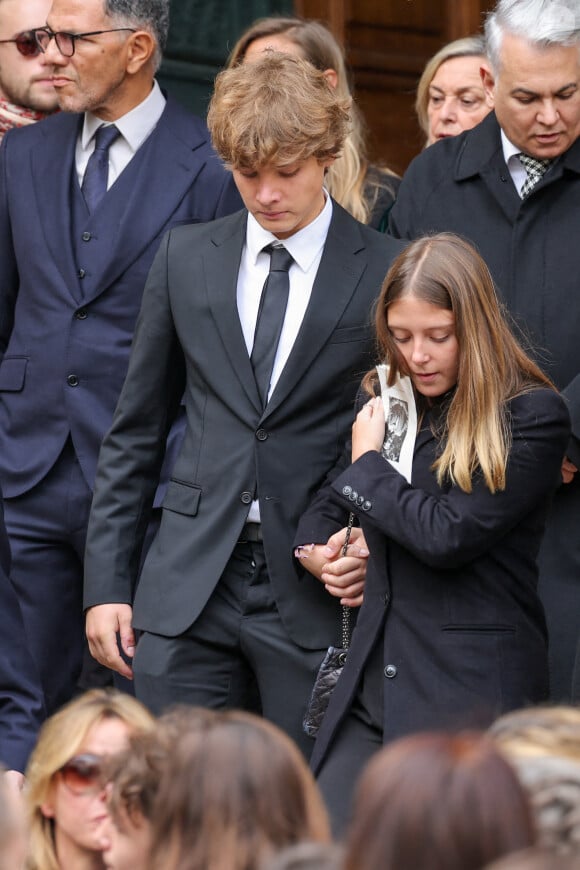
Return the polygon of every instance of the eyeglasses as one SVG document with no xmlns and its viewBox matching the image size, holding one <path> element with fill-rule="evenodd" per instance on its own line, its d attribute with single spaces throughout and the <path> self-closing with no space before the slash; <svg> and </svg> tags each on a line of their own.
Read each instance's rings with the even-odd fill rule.
<svg viewBox="0 0 580 870">
<path fill-rule="evenodd" d="M 0 44 L 14 43 L 19 53 L 24 57 L 29 58 L 33 58 L 38 56 L 40 52 L 40 48 L 37 41 L 34 30 L 30 31 L 25 31 L 17 34 L 15 38 L 0 40 Z"/>
<path fill-rule="evenodd" d="M 87 753 L 72 757 L 58 772 L 65 786 L 76 795 L 100 791 L 103 787 L 102 767 L 103 763 L 102 756 Z"/>
<path fill-rule="evenodd" d="M 56 46 L 62 55 L 66 57 L 72 57 L 75 52 L 76 41 L 90 37 L 108 33 L 125 31 L 135 33 L 136 29 L 126 27 L 94 31 L 81 33 L 55 32 L 47 27 L 34 29 L 33 33 L 38 49 L 44 53 L 47 49 L 51 39 L 55 39 Z"/>
</svg>

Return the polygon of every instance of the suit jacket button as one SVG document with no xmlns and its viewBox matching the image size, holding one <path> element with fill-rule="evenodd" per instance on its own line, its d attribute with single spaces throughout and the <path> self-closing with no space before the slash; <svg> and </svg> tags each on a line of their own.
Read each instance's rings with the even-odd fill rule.
<svg viewBox="0 0 580 870">
<path fill-rule="evenodd" d="M 349 501 L 350 500 L 353 502 L 357 501 L 358 497 L 358 492 L 354 490 L 352 490 L 348 497 L 349 497 Z"/>
<path fill-rule="evenodd" d="M 371 501 L 365 500 L 362 505 L 362 509 L 365 511 L 369 511 L 371 509 L 372 505 Z"/>
<path fill-rule="evenodd" d="M 83 279 L 86 275 L 86 271 L 84 269 L 80 268 L 78 271 L 78 277 L 79 279 Z"/>
<path fill-rule="evenodd" d="M 352 487 L 345 485 L 342 490 L 342 495 L 349 497 L 352 491 Z"/>
<path fill-rule="evenodd" d="M 357 497 L 356 502 L 358 506 L 362 506 L 364 502 L 364 497 L 362 496 L 358 496 L 358 499 Z"/>
<path fill-rule="evenodd" d="M 81 320 L 82 320 L 86 319 L 88 315 L 86 309 L 82 308 L 77 311 L 75 315 L 76 319 Z"/>
<path fill-rule="evenodd" d="M 90 241 L 92 237 L 91 233 L 87 231 L 86 231 L 82 233 L 82 240 L 86 242 Z"/>
<path fill-rule="evenodd" d="M 256 436 L 259 441 L 263 441 L 267 440 L 269 436 L 268 435 L 267 431 L 263 429 L 258 429 L 256 433 Z"/>
<path fill-rule="evenodd" d="M 385 677 L 392 679 L 397 676 L 397 669 L 395 665 L 391 664 L 390 664 L 385 667 L 384 672 Z"/>
<path fill-rule="evenodd" d="M 242 503 L 246 504 L 250 504 L 253 500 L 253 498 L 252 493 L 246 491 L 241 494 L 241 499 Z"/>
<path fill-rule="evenodd" d="M 76 375 L 72 374 L 70 374 L 67 378 L 67 382 L 69 386 L 74 387 L 78 386 L 79 384 L 79 379 Z"/>
</svg>

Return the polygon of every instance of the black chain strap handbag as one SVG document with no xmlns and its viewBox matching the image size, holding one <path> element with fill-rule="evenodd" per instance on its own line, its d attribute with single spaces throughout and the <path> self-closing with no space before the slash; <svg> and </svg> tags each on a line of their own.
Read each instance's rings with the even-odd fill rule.
<svg viewBox="0 0 580 870">
<path fill-rule="evenodd" d="M 330 698 L 346 662 L 350 641 L 350 608 L 343 604 L 341 620 L 342 648 L 330 646 L 328 650 L 318 672 L 303 720 L 303 729 L 308 736 L 315 737 L 317 734 L 329 704 Z M 346 556 L 355 515 L 351 512 L 349 516 L 345 539 L 341 555 Z"/>
</svg>

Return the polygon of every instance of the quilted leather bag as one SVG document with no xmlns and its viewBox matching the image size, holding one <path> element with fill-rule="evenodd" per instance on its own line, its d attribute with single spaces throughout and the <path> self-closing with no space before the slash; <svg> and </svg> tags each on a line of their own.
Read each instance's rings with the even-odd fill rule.
<svg viewBox="0 0 580 870">
<path fill-rule="evenodd" d="M 342 648 L 330 646 L 327 652 L 318 672 L 303 720 L 303 729 L 308 736 L 316 737 L 329 704 L 330 698 L 346 662 L 348 650 L 350 643 L 350 608 L 343 604 L 341 621 L 342 639 Z M 346 555 L 350 538 L 351 531 L 354 520 L 354 514 L 350 513 L 344 542 L 342 550 L 342 556 Z"/>
</svg>

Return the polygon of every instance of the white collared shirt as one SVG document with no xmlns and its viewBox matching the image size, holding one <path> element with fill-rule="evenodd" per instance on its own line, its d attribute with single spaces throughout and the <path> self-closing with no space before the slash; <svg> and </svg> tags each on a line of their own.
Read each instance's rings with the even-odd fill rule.
<svg viewBox="0 0 580 870">
<path fill-rule="evenodd" d="M 521 192 L 522 187 L 527 179 L 527 174 L 525 168 L 518 157 L 522 150 L 509 141 L 502 128 L 500 129 L 502 146 L 504 158 L 514 184 L 520 198 L 523 198 Z"/>
<path fill-rule="evenodd" d="M 332 216 L 332 200 L 325 190 L 325 204 L 320 214 L 305 227 L 286 239 L 280 241 L 270 232 L 262 228 L 252 215 L 248 214 L 246 241 L 242 254 L 237 285 L 237 306 L 248 355 L 251 355 L 261 294 L 270 267 L 270 256 L 262 250 L 267 245 L 281 242 L 295 260 L 289 271 L 290 290 L 287 307 L 273 368 L 268 399 L 272 393 L 291 352 L 299 331 L 311 296 L 313 285 L 320 263 Z M 260 522 L 258 501 L 253 501 L 248 516 L 248 522 Z"/>
<path fill-rule="evenodd" d="M 144 101 L 114 122 L 121 134 L 109 148 L 109 172 L 107 189 L 109 189 L 156 126 L 164 110 L 166 101 L 156 80 L 152 89 Z M 103 125 L 103 121 L 91 113 L 86 111 L 81 132 L 77 140 L 75 156 L 75 162 L 79 185 L 81 185 L 89 158 L 94 150 L 95 141 L 94 137 L 98 128 Z"/>
<path fill-rule="evenodd" d="M 269 394 L 270 397 L 289 356 L 299 331 L 310 298 L 315 277 L 318 270 L 332 215 L 332 201 L 326 194 L 324 208 L 312 222 L 282 242 L 294 259 L 289 271 L 290 288 L 287 308 L 273 368 Z M 252 215 L 248 214 L 246 241 L 242 254 L 237 285 L 237 306 L 248 354 L 251 355 L 258 312 L 262 289 L 269 272 L 270 256 L 262 250 L 267 245 L 281 242 L 273 234 L 262 228 Z"/>
</svg>

